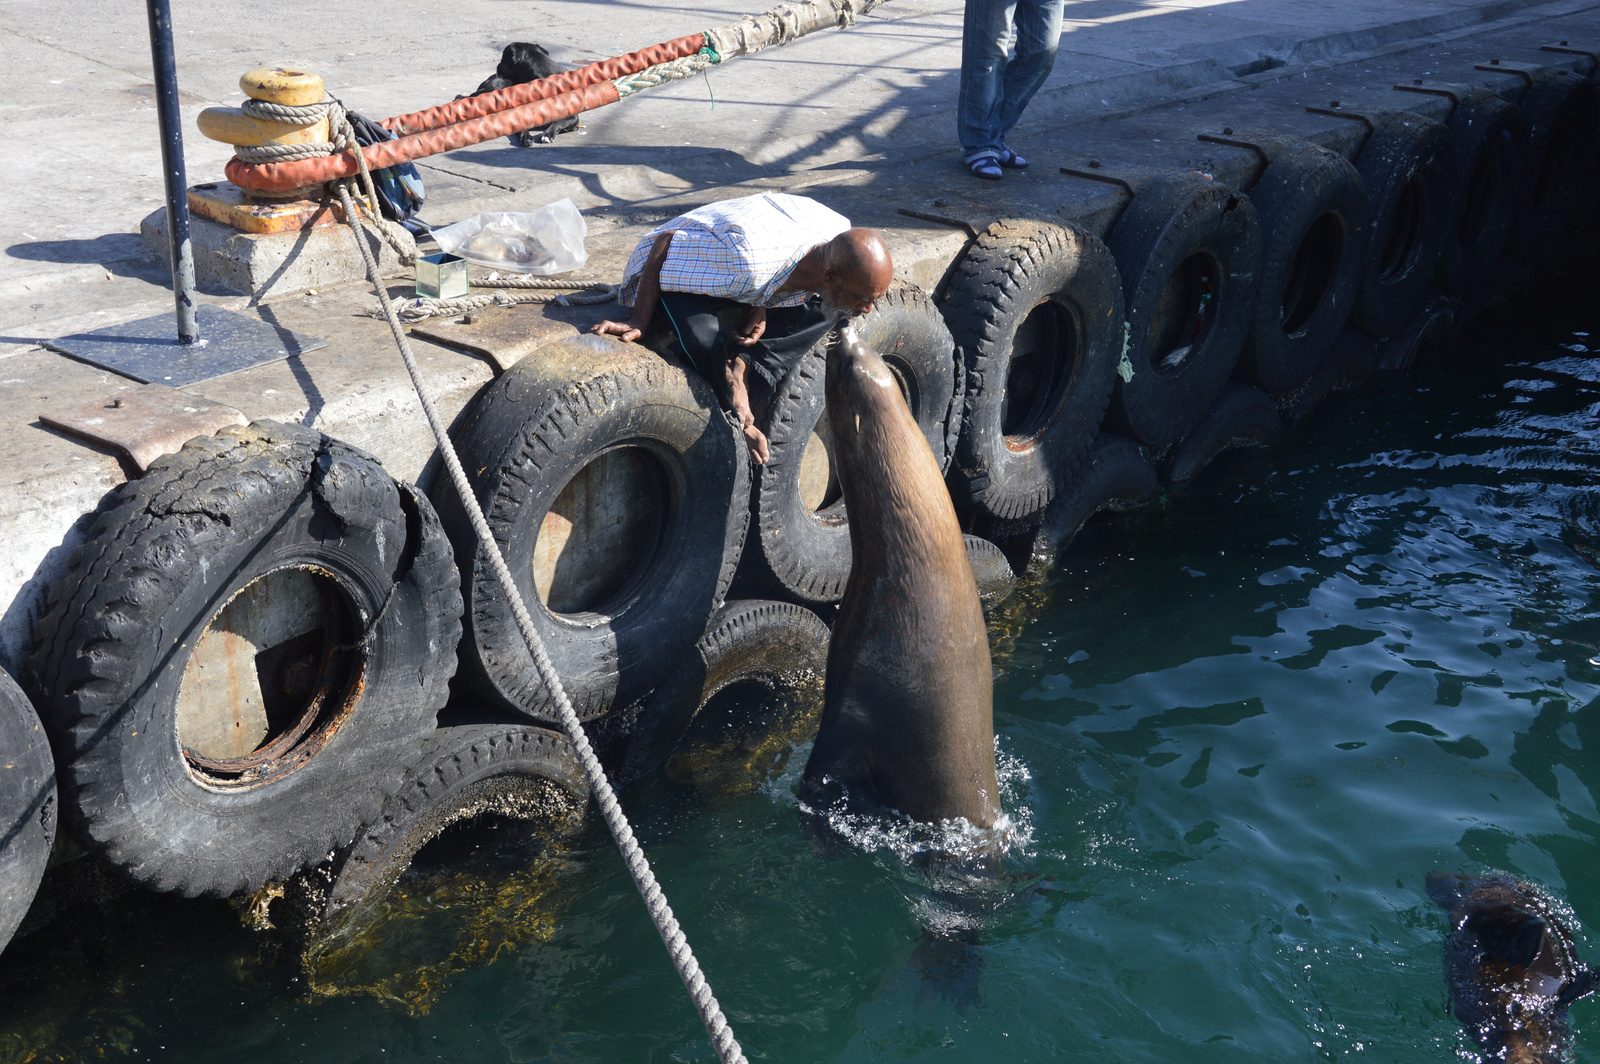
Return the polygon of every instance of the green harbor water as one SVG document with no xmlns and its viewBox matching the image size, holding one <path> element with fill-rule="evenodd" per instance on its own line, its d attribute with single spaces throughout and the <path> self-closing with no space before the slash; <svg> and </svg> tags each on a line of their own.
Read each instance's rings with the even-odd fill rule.
<svg viewBox="0 0 1600 1064">
<path fill-rule="evenodd" d="M 1467 1045 L 1447 1009 L 1440 948 L 1446 920 L 1422 890 L 1427 872 L 1502 870 L 1532 879 L 1600 927 L 1600 490 L 1599 306 L 1590 277 L 1475 326 L 1409 373 L 1331 399 L 1267 448 L 1227 455 L 1192 484 L 1143 511 L 1091 526 L 1044 584 L 1026 589 L 996 643 L 996 727 L 1010 811 L 1023 841 L 1003 890 L 962 912 L 964 945 L 929 943 L 923 928 L 952 922 L 952 910 L 888 846 L 826 857 L 813 852 L 794 805 L 804 747 L 789 756 L 733 754 L 647 780 L 625 794 L 626 809 L 752 1061 L 1007 1061 L 1227 1062 L 1369 1058 L 1394 1064 L 1458 1060 Z M 317 978 L 222 904 L 135 894 L 71 910 L 0 960 L 0 1059 L 302 1062 L 708 1062 L 716 1059 L 618 858 L 595 826 L 558 856 L 532 859 L 513 823 L 441 839 L 402 886 L 404 910 Z M 1600 1005 L 1576 1005 L 1577 1059 L 1600 1061 Z M 739 774 L 747 761 L 773 770 L 754 782 Z M 1592 960 L 1600 945 L 1579 931 L 1579 953 Z"/>
</svg>

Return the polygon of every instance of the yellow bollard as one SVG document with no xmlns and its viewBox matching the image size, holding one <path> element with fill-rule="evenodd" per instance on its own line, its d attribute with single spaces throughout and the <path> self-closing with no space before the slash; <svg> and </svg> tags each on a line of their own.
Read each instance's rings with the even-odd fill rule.
<svg viewBox="0 0 1600 1064">
<path fill-rule="evenodd" d="M 324 92 L 324 83 L 321 77 L 313 73 L 277 66 L 252 69 L 240 77 L 239 84 L 246 95 L 254 99 L 291 106 L 305 106 L 321 102 Z"/>
<path fill-rule="evenodd" d="M 201 184 L 187 190 L 191 212 L 246 232 L 261 233 L 286 232 L 332 224 L 341 220 L 337 204 L 330 204 L 326 194 L 313 186 L 270 197 L 249 193 L 226 182 Z M 198 130 L 209 139 L 232 145 L 244 157 L 250 148 L 328 143 L 331 123 L 325 114 L 309 125 L 296 126 L 291 119 L 252 115 L 239 107 L 213 107 L 204 109 L 197 117 Z M 256 68 L 242 75 L 238 83 L 252 101 L 295 108 L 306 108 L 324 102 L 324 80 L 314 73 L 278 66 Z"/>
<path fill-rule="evenodd" d="M 329 138 L 328 120 L 324 117 L 310 126 L 296 127 L 247 115 L 240 108 L 213 107 L 202 110 L 196 119 L 199 130 L 206 138 L 238 146 L 314 143 L 326 142 Z"/>
</svg>

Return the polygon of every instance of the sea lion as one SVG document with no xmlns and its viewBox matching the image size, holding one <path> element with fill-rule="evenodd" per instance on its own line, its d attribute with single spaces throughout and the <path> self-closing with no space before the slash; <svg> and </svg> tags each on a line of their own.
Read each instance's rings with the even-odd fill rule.
<svg viewBox="0 0 1600 1064">
<path fill-rule="evenodd" d="M 1559 1064 L 1570 1057 L 1569 1005 L 1596 989 L 1597 975 L 1577 959 L 1571 932 L 1538 888 L 1508 876 L 1481 877 L 1435 872 L 1427 876 L 1426 892 L 1450 914 L 1451 931 L 1444 945 L 1444 964 L 1453 1013 L 1479 1048 L 1484 1060 L 1523 1064 Z"/>
<path fill-rule="evenodd" d="M 885 361 L 847 327 L 829 349 L 825 381 L 827 412 L 834 442 L 833 459 L 849 516 L 853 562 L 829 642 L 821 727 L 803 777 L 801 801 L 818 812 L 844 805 L 856 812 L 895 811 L 913 820 L 933 824 L 960 818 L 981 829 L 993 828 L 1000 814 L 994 751 L 991 668 L 984 617 L 962 533 L 938 465 Z"/>
</svg>

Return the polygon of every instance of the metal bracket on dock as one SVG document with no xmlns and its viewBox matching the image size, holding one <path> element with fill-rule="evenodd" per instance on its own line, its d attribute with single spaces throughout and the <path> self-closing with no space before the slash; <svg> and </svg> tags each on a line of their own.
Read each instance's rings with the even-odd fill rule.
<svg viewBox="0 0 1600 1064">
<path fill-rule="evenodd" d="M 1411 84 L 1397 84 L 1393 86 L 1393 90 L 1446 97 L 1451 100 L 1453 106 L 1460 106 L 1463 97 L 1470 89 L 1466 86 L 1455 85 L 1445 86 L 1439 86 L 1424 84 L 1420 79 Z"/>
<path fill-rule="evenodd" d="M 971 239 L 976 240 L 980 235 L 979 231 L 967 220 L 904 208 L 898 208 L 898 213 L 905 216 L 945 225 L 965 231 Z"/>
<path fill-rule="evenodd" d="M 1238 133 L 1231 127 L 1224 127 L 1221 135 L 1202 133 L 1196 135 L 1198 141 L 1243 149 L 1254 154 L 1259 161 L 1260 167 L 1247 181 L 1239 183 L 1241 190 L 1248 191 L 1272 163 L 1275 157 L 1291 144 L 1303 139 L 1278 133 L 1249 131 Z"/>
<path fill-rule="evenodd" d="M 1196 140 L 1244 149 L 1254 152 L 1261 161 L 1263 166 L 1270 165 L 1272 160 L 1266 148 L 1255 142 L 1230 136 L 1234 132 L 1230 129 L 1224 129 L 1224 135 L 1220 136 L 1211 134 L 1203 133 L 1197 135 Z"/>
<path fill-rule="evenodd" d="M 247 425 L 248 419 L 238 410 L 199 396 L 156 384 L 131 387 L 116 395 L 92 402 L 39 411 L 39 421 L 44 425 L 124 453 L 143 473 L 157 457 L 178 451 L 186 441 L 201 435 L 211 436 L 224 427 Z"/>
<path fill-rule="evenodd" d="M 1509 73 L 1518 75 L 1525 79 L 1526 87 L 1531 87 L 1535 80 L 1536 75 L 1543 72 L 1546 68 L 1541 66 L 1518 63 L 1507 63 L 1495 58 L 1486 64 L 1474 64 L 1474 70 L 1493 73 Z"/>
<path fill-rule="evenodd" d="M 1091 161 L 1088 165 L 1089 169 L 1078 169 L 1064 166 L 1060 168 L 1060 172 L 1067 175 L 1107 184 L 1115 185 L 1127 192 L 1130 198 L 1137 195 L 1137 190 L 1133 184 L 1126 179 L 1107 172 L 1099 172 L 1099 162 Z"/>
<path fill-rule="evenodd" d="M 1591 76 L 1600 71 L 1600 53 L 1588 50 L 1570 47 L 1567 41 L 1563 40 L 1556 45 L 1544 45 L 1540 47 L 1542 51 L 1580 56 L 1589 59 L 1592 65 L 1588 73 Z"/>
<path fill-rule="evenodd" d="M 1367 127 L 1369 135 L 1377 130 L 1374 121 L 1370 116 L 1360 112 L 1342 109 L 1337 101 L 1334 101 L 1330 108 L 1307 106 L 1306 111 L 1310 113 L 1362 121 Z"/>
</svg>

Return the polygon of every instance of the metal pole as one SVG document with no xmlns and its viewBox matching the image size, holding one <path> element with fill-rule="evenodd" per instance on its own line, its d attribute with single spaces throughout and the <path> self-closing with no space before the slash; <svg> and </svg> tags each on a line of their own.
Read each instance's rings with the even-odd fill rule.
<svg viewBox="0 0 1600 1064">
<path fill-rule="evenodd" d="M 163 174 L 167 201 L 167 216 L 178 341 L 183 344 L 193 344 L 199 339 L 195 299 L 195 273 L 186 196 L 187 182 L 183 151 L 170 5 L 170 0 L 147 0 L 159 124 L 162 141 Z"/>
</svg>

